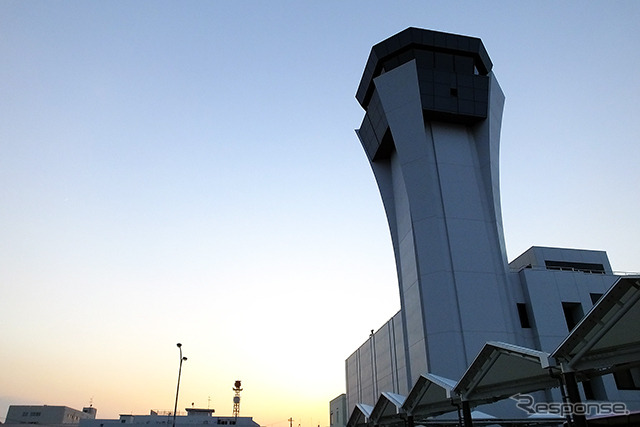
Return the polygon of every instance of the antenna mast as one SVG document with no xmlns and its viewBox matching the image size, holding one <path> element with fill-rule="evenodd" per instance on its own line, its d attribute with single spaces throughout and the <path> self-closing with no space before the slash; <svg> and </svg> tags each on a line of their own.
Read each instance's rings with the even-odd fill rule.
<svg viewBox="0 0 640 427">
<path fill-rule="evenodd" d="M 233 390 L 235 393 L 233 400 L 234 405 L 233 406 L 233 416 L 237 418 L 239 416 L 240 408 L 240 393 L 243 389 L 241 387 L 241 382 L 240 380 L 236 380 L 234 384 L 234 386 Z"/>
</svg>

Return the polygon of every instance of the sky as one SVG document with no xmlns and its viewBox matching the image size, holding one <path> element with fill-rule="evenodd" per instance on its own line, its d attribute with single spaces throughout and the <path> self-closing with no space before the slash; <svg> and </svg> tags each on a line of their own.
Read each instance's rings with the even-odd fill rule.
<svg viewBox="0 0 640 427">
<path fill-rule="evenodd" d="M 252 416 L 262 426 L 288 426 L 288 418 L 301 427 L 329 426 L 328 401 L 345 391 L 344 360 L 400 308 L 394 260 L 386 219 L 373 174 L 354 131 L 365 114 L 354 98 L 371 46 L 410 26 L 481 37 L 506 97 L 501 143 L 501 197 L 509 261 L 533 245 L 607 250 L 614 271 L 639 271 L 640 106 L 640 1 L 483 1 L 152 1 L 0 0 L 0 422 L 10 404 L 64 405 L 79 409 L 92 403 L 101 419 L 173 408 L 179 362 L 178 341 L 184 352 L 179 407 L 212 407 L 221 415 L 231 415 L 234 380 L 242 380 L 241 415 Z"/>
</svg>

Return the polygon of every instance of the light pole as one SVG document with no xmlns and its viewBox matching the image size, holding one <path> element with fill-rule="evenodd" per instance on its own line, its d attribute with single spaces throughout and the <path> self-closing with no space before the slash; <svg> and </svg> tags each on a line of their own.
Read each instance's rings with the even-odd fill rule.
<svg viewBox="0 0 640 427">
<path fill-rule="evenodd" d="M 187 358 L 182 356 L 182 348 L 181 350 L 182 345 L 181 343 L 177 343 L 177 347 L 179 348 L 180 354 L 179 370 L 178 377 L 176 394 L 174 410 L 173 417 L 173 422 L 172 427 L 175 427 L 176 421 L 176 416 L 178 401 L 179 390 L 180 384 L 180 378 L 181 374 L 182 362 L 187 360 Z"/>
</svg>

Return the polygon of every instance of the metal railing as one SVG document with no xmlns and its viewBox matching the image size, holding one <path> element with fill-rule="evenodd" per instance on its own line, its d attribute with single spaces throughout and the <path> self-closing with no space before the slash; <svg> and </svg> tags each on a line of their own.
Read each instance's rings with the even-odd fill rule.
<svg viewBox="0 0 640 427">
<path fill-rule="evenodd" d="M 151 412 L 156 415 L 161 416 L 173 416 L 173 411 L 171 410 L 164 410 L 152 409 Z M 187 415 L 187 413 L 182 411 L 176 411 L 176 415 L 179 416 L 183 416 Z"/>
<path fill-rule="evenodd" d="M 545 270 L 564 271 L 580 272 L 590 274 L 609 274 L 623 276 L 640 276 L 640 272 L 616 271 L 608 272 L 601 270 L 588 269 L 584 268 L 579 268 L 564 266 L 541 266 L 533 267 L 529 265 L 523 267 L 510 269 L 513 272 L 519 272 L 527 269 L 539 271 Z"/>
</svg>

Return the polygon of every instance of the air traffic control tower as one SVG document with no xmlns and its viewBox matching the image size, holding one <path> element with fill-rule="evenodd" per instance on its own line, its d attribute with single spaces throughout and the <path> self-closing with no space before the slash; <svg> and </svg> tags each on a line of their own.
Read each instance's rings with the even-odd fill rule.
<svg viewBox="0 0 640 427">
<path fill-rule="evenodd" d="M 557 376 L 549 377 L 550 356 L 563 349 L 562 343 L 582 341 L 578 322 L 592 314 L 586 325 L 602 323 L 592 320 L 599 300 L 605 308 L 611 290 L 624 276 L 614 274 L 605 251 L 533 246 L 508 264 L 505 247 L 499 193 L 499 145 L 504 96 L 491 70 L 492 64 L 480 39 L 414 28 L 409 28 L 372 47 L 356 97 L 366 113 L 357 133 L 375 175 L 388 220 L 395 257 L 401 308 L 346 359 L 346 404 L 350 427 L 359 427 L 361 418 L 376 425 L 391 425 L 404 419 L 399 414 L 427 420 L 438 414 L 449 416 L 457 409 L 453 394 L 468 408 L 498 399 L 497 384 L 513 393 L 522 391 L 522 369 L 514 360 L 537 360 L 535 370 L 546 381 L 526 390 L 542 390 L 536 398 L 548 402 L 563 402 Z M 583 371 L 580 387 L 563 370 L 563 386 L 572 402 L 577 402 L 579 393 L 587 401 L 622 402 L 635 410 L 640 409 L 640 369 L 616 365 L 613 359 L 603 360 L 594 371 Z M 513 400 L 504 400 L 480 407 L 505 420 L 527 417 Z M 428 385 L 437 383 L 437 389 L 454 393 L 434 402 Z M 620 344 L 631 334 L 621 334 L 612 355 L 630 343 Z M 473 399 L 472 394 L 483 387 L 487 395 Z M 345 411 L 332 403 L 332 415 Z M 499 359 L 501 354 L 511 354 L 513 358 Z"/>
<path fill-rule="evenodd" d="M 504 96 L 492 72 L 492 63 L 480 39 L 414 28 L 409 28 L 374 46 L 370 53 L 356 97 L 366 114 L 357 133 L 374 172 L 386 212 L 394 250 L 400 291 L 401 311 L 386 325 L 395 360 L 388 369 L 397 373 L 388 378 L 397 384 L 379 385 L 385 382 L 382 378 L 372 379 L 373 396 L 377 394 L 377 388 L 406 391 L 422 373 L 431 372 L 450 378 L 459 378 L 485 343 L 491 340 L 518 343 L 513 328 L 518 314 L 509 301 L 508 266 L 502 229 L 499 187 L 499 145 Z"/>
</svg>

